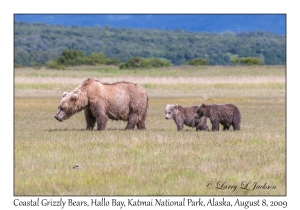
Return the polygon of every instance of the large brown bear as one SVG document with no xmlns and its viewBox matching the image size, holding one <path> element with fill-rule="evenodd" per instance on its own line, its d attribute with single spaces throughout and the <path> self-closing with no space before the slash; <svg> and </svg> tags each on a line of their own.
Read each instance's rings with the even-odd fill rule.
<svg viewBox="0 0 300 210">
<path fill-rule="evenodd" d="M 207 119 L 205 116 L 201 118 L 197 118 L 197 119 L 194 117 L 196 113 L 198 107 L 197 106 L 183 107 L 180 105 L 171 105 L 167 104 L 165 111 L 166 116 L 164 117 L 167 119 L 173 119 L 177 126 L 177 130 L 179 131 L 183 130 L 183 128 L 184 124 L 190 127 L 196 127 L 196 131 L 203 130 L 209 130 L 208 126 L 206 125 Z"/>
<path fill-rule="evenodd" d="M 221 105 L 213 104 L 210 105 L 202 104 L 198 106 L 197 113 L 195 117 L 196 119 L 204 116 L 210 119 L 210 120 L 212 124 L 212 131 L 219 131 L 219 123 L 223 126 L 223 130 L 229 130 L 229 129 L 232 124 L 233 130 L 240 130 L 241 116 L 241 114 L 239 110 L 235 105 L 231 104 L 225 104 Z"/>
<path fill-rule="evenodd" d="M 138 129 L 146 129 L 145 122 L 148 106 L 148 97 L 145 89 L 138 85 L 128 82 L 117 82 L 112 84 L 102 83 L 100 81 L 88 78 L 78 87 L 69 93 L 65 92 L 58 107 L 58 111 L 54 117 L 60 121 L 66 120 L 74 114 L 82 110 L 84 110 L 85 117 L 87 126 L 86 127 L 87 130 L 92 130 L 97 122 L 97 130 L 105 130 L 108 119 L 129 121 L 125 129 L 134 129 L 136 125 Z"/>
</svg>

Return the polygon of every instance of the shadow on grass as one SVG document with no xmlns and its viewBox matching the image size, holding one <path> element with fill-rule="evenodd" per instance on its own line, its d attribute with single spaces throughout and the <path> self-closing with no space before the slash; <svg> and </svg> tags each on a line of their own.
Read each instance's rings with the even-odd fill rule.
<svg viewBox="0 0 300 210">
<path fill-rule="evenodd" d="M 50 132 L 63 131 L 89 131 L 85 129 L 71 129 L 66 128 L 62 129 L 53 129 L 45 130 Z"/>
<path fill-rule="evenodd" d="M 91 130 L 81 129 L 73 129 L 75 128 L 71 129 L 67 128 L 59 129 L 59 128 L 57 129 L 53 129 L 45 130 L 49 132 L 64 131 L 84 131 L 91 132 L 91 131 L 102 132 L 99 130 L 95 129 Z M 128 132 L 131 131 L 147 131 L 145 130 L 140 130 L 136 129 L 132 130 L 127 130 L 123 128 L 108 128 L 106 129 L 101 131 L 128 131 Z"/>
<path fill-rule="evenodd" d="M 153 129 L 139 130 L 135 128 L 134 130 L 127 130 L 123 128 L 108 128 L 104 130 L 101 131 L 128 131 L 126 132 L 135 131 L 141 131 L 139 132 L 148 131 L 158 131 L 163 132 L 167 131 L 178 132 L 195 132 L 195 130 L 189 129 L 185 129 L 181 131 L 179 131 L 175 129 L 167 129 L 163 128 Z M 67 128 L 56 128 L 58 129 L 53 129 L 45 130 L 49 132 L 66 131 L 84 131 L 91 132 L 91 131 L 102 132 L 96 129 L 90 130 L 83 129 L 79 129 L 71 128 L 73 129 Z M 210 132 L 208 131 L 196 131 L 199 132 Z"/>
</svg>

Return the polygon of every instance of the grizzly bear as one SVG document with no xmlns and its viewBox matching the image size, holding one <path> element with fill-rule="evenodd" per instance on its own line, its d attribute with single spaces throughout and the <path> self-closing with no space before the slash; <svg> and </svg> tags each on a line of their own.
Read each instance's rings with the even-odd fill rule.
<svg viewBox="0 0 300 210">
<path fill-rule="evenodd" d="M 219 131 L 219 123 L 223 126 L 223 130 L 229 130 L 229 129 L 232 124 L 233 130 L 240 130 L 241 116 L 241 114 L 239 110 L 235 105 L 231 104 L 225 104 L 221 105 L 213 104 L 210 105 L 202 104 L 198 106 L 196 113 L 197 113 L 195 117 L 196 119 L 200 118 L 204 116 L 210 119 L 210 120 L 212 124 L 212 131 Z"/>
<path fill-rule="evenodd" d="M 204 117 L 195 119 L 195 115 L 198 107 L 197 106 L 183 107 L 180 105 L 171 105 L 167 104 L 165 111 L 166 116 L 164 117 L 167 119 L 173 119 L 177 126 L 177 130 L 179 131 L 183 130 L 184 124 L 190 127 L 196 127 L 196 131 L 203 130 L 209 130 L 208 126 L 206 124 L 207 119 L 204 115 Z"/>
<path fill-rule="evenodd" d="M 108 119 L 129 121 L 125 129 L 134 129 L 136 125 L 138 129 L 146 129 L 145 122 L 148 106 L 148 96 L 144 88 L 136 84 L 129 82 L 117 82 L 112 84 L 102 83 L 97 80 L 88 78 L 82 82 L 82 84 L 69 93 L 65 92 L 58 106 L 58 111 L 54 117 L 60 121 L 66 120 L 79 111 L 84 110 L 87 130 L 92 130 L 97 122 L 97 130 L 105 130 Z"/>
</svg>

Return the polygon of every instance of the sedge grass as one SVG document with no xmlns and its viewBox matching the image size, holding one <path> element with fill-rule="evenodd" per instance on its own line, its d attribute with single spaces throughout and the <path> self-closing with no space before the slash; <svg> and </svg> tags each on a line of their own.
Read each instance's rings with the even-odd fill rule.
<svg viewBox="0 0 300 210">
<path fill-rule="evenodd" d="M 158 84 L 152 81 L 146 89 L 149 95 L 149 108 L 146 120 L 147 131 L 124 131 L 127 122 L 119 121 L 108 121 L 106 131 L 86 131 L 84 116 L 82 112 L 61 123 L 54 119 L 62 89 L 76 87 L 80 84 L 71 83 L 57 87 L 49 86 L 39 88 L 39 85 L 48 85 L 48 83 L 29 82 L 38 86 L 27 86 L 26 81 L 15 84 L 14 115 L 14 195 L 21 195 L 286 195 L 286 162 L 285 83 L 278 81 L 253 84 L 240 84 L 237 89 L 231 84 L 224 84 L 216 82 L 212 84 L 182 84 L 182 88 L 178 88 L 170 83 Z M 196 132 L 194 128 L 185 127 L 182 132 L 177 132 L 175 123 L 171 120 L 165 120 L 164 111 L 166 104 L 180 104 L 184 106 L 197 105 L 201 103 L 233 103 L 238 106 L 242 114 L 242 123 L 240 131 Z M 275 189 L 263 189 L 247 190 L 238 188 L 244 180 L 251 184 L 257 182 L 275 187 Z M 216 188 L 218 182 L 238 186 L 236 190 Z M 266 76 L 273 79 L 279 73 L 270 72 Z M 210 181 L 215 186 L 211 189 L 206 186 Z M 74 164 L 78 164 L 83 168 L 73 169 Z"/>
</svg>

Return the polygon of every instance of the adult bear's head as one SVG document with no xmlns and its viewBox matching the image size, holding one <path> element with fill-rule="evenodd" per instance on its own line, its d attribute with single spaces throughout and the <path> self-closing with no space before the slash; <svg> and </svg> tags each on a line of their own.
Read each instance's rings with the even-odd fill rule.
<svg viewBox="0 0 300 210">
<path fill-rule="evenodd" d="M 69 93 L 65 92 L 64 92 L 61 100 L 58 107 L 58 111 L 54 116 L 57 120 L 61 122 L 69 118 L 74 114 L 80 111 L 87 106 L 88 102 L 87 101 L 87 97 L 79 90 L 75 90 Z"/>
</svg>

